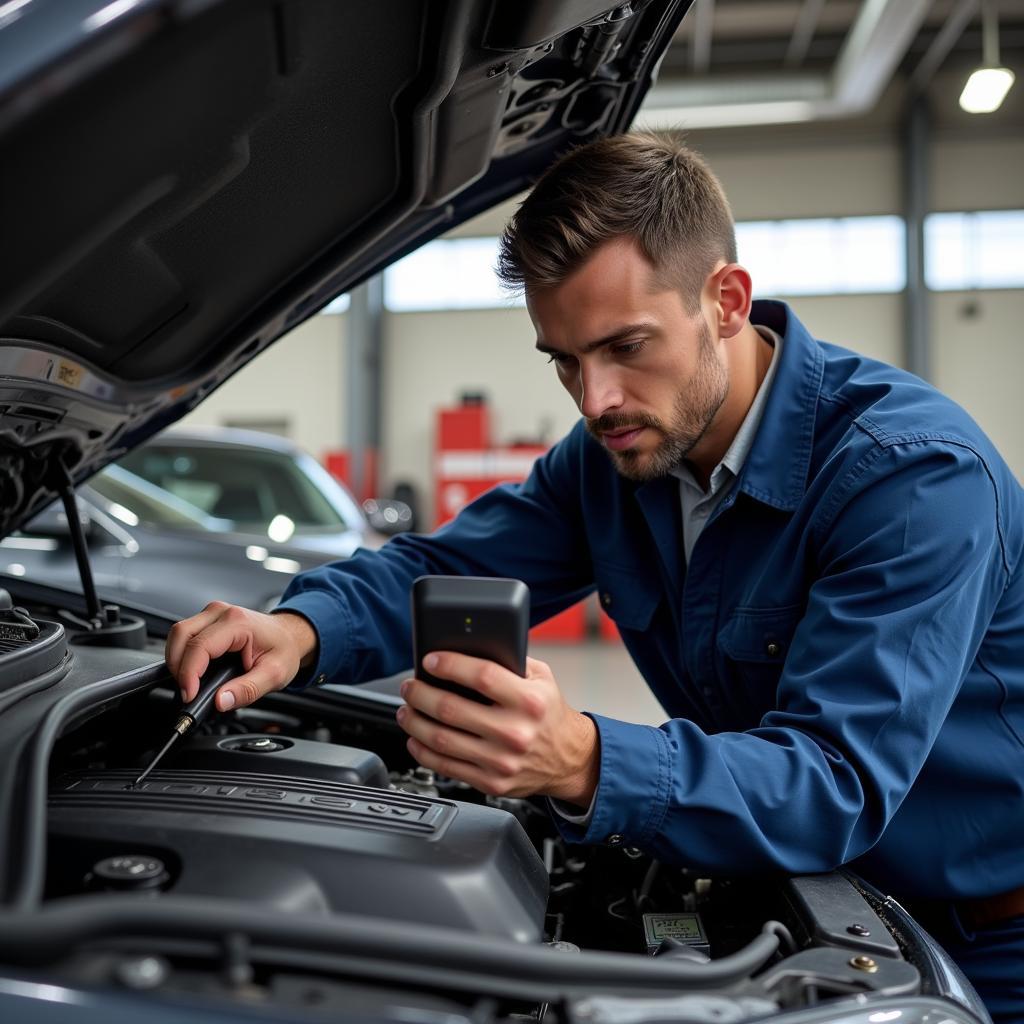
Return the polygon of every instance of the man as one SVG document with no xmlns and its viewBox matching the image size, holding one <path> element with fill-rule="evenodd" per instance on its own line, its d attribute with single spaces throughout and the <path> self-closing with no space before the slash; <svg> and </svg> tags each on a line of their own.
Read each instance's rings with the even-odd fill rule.
<svg viewBox="0 0 1024 1024">
<path fill-rule="evenodd" d="M 267 616 L 217 603 L 173 628 L 166 656 L 188 699 L 212 656 L 241 650 L 247 672 L 218 694 L 219 708 L 248 704 L 270 690 L 334 678 L 358 681 L 398 672 L 409 660 L 408 592 L 422 573 L 515 576 L 530 584 L 535 622 L 566 608 L 595 587 L 642 673 L 672 719 L 659 729 L 580 713 L 566 705 L 547 665 L 531 660 L 525 681 L 494 664 L 442 651 L 426 656 L 427 669 L 491 697 L 489 707 L 409 679 L 398 717 L 418 762 L 493 794 L 548 795 L 559 827 L 570 840 L 641 846 L 661 860 L 720 871 L 818 872 L 849 863 L 885 890 L 934 911 L 929 920 L 1000 1018 L 1024 1017 L 1024 503 L 1019 484 L 975 423 L 951 401 L 906 373 L 813 340 L 785 304 L 751 301 L 751 278 L 737 261 L 731 213 L 718 182 L 697 156 L 669 137 L 631 135 L 594 143 L 567 156 L 542 178 L 506 230 L 499 265 L 504 281 L 523 286 L 538 344 L 583 415 L 577 427 L 538 463 L 526 483 L 493 490 L 432 536 L 400 536 L 382 549 L 296 577 L 277 613 Z"/>
</svg>

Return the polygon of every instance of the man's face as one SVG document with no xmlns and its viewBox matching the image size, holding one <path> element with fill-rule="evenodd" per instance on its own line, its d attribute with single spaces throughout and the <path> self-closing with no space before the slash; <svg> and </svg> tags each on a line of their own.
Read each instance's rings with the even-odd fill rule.
<svg viewBox="0 0 1024 1024">
<path fill-rule="evenodd" d="M 618 471 L 627 478 L 643 481 L 665 475 L 704 440 L 729 391 L 729 373 L 702 312 L 688 314 L 680 292 L 657 283 L 651 265 L 631 239 L 616 239 L 605 244 L 578 270 L 558 286 L 528 295 L 526 303 L 537 332 L 537 350 L 550 355 L 560 380 L 584 416 L 588 431 L 604 445 Z"/>
</svg>

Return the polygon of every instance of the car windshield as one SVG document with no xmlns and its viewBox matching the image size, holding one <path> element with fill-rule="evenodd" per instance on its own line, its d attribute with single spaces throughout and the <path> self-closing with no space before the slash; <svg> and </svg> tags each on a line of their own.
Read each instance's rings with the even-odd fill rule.
<svg viewBox="0 0 1024 1024">
<path fill-rule="evenodd" d="M 210 517 L 201 510 L 173 494 L 121 467 L 112 465 L 107 467 L 89 480 L 89 488 L 115 505 L 108 511 L 117 518 L 132 525 L 139 523 L 163 527 L 196 528 L 211 528 Z"/>
<path fill-rule="evenodd" d="M 347 529 L 356 525 L 358 513 L 354 505 L 348 516 L 323 493 L 324 482 L 314 483 L 287 452 L 239 447 L 195 445 L 183 443 L 140 448 L 121 459 L 120 466 L 165 490 L 210 516 L 229 521 L 240 531 L 273 533 L 276 528 L 282 531 L 281 541 L 293 530 L 306 531 Z"/>
</svg>

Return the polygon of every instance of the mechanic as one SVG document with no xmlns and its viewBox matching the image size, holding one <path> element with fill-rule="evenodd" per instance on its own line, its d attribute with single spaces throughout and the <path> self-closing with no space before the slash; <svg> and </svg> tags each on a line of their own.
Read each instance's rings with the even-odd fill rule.
<svg viewBox="0 0 1024 1024">
<path fill-rule="evenodd" d="M 399 535 L 383 548 L 297 576 L 270 616 L 217 602 L 171 629 L 166 660 L 189 700 L 210 658 L 241 650 L 246 672 L 217 694 L 220 709 L 250 704 L 268 691 L 333 680 L 360 682 L 400 672 L 410 659 L 410 584 L 421 574 L 511 576 L 530 585 L 533 622 L 544 620 L 596 589 L 637 665 L 671 720 L 657 729 L 569 708 L 546 664 L 530 659 L 526 681 L 494 664 L 443 651 L 426 655 L 426 668 L 492 698 L 490 707 L 407 679 L 398 718 L 418 763 L 492 794 L 548 796 L 560 831 L 571 841 L 639 846 L 660 860 L 715 872 L 821 872 L 846 864 L 920 914 L 973 981 L 997 1020 L 1024 1020 L 1024 492 L 992 444 L 962 409 L 913 375 L 813 339 L 786 304 L 752 300 L 751 276 L 737 261 L 732 216 L 721 186 L 702 160 L 673 136 L 633 134 L 595 142 L 566 156 L 542 177 L 505 230 L 498 269 L 504 283 L 524 289 L 538 345 L 583 415 L 574 429 L 539 461 L 525 483 L 495 488 L 430 536 Z"/>
</svg>

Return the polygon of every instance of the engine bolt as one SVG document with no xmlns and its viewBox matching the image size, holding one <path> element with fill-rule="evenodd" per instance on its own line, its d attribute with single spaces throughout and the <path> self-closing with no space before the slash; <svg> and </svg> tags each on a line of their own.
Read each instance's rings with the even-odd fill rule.
<svg viewBox="0 0 1024 1024">
<path fill-rule="evenodd" d="M 854 968 L 869 973 L 874 973 L 878 971 L 878 965 L 873 958 L 863 955 L 856 955 L 848 963 Z"/>
<path fill-rule="evenodd" d="M 862 937 L 868 937 L 871 933 L 863 924 L 855 923 L 848 926 L 847 930 L 850 934 Z"/>
</svg>

